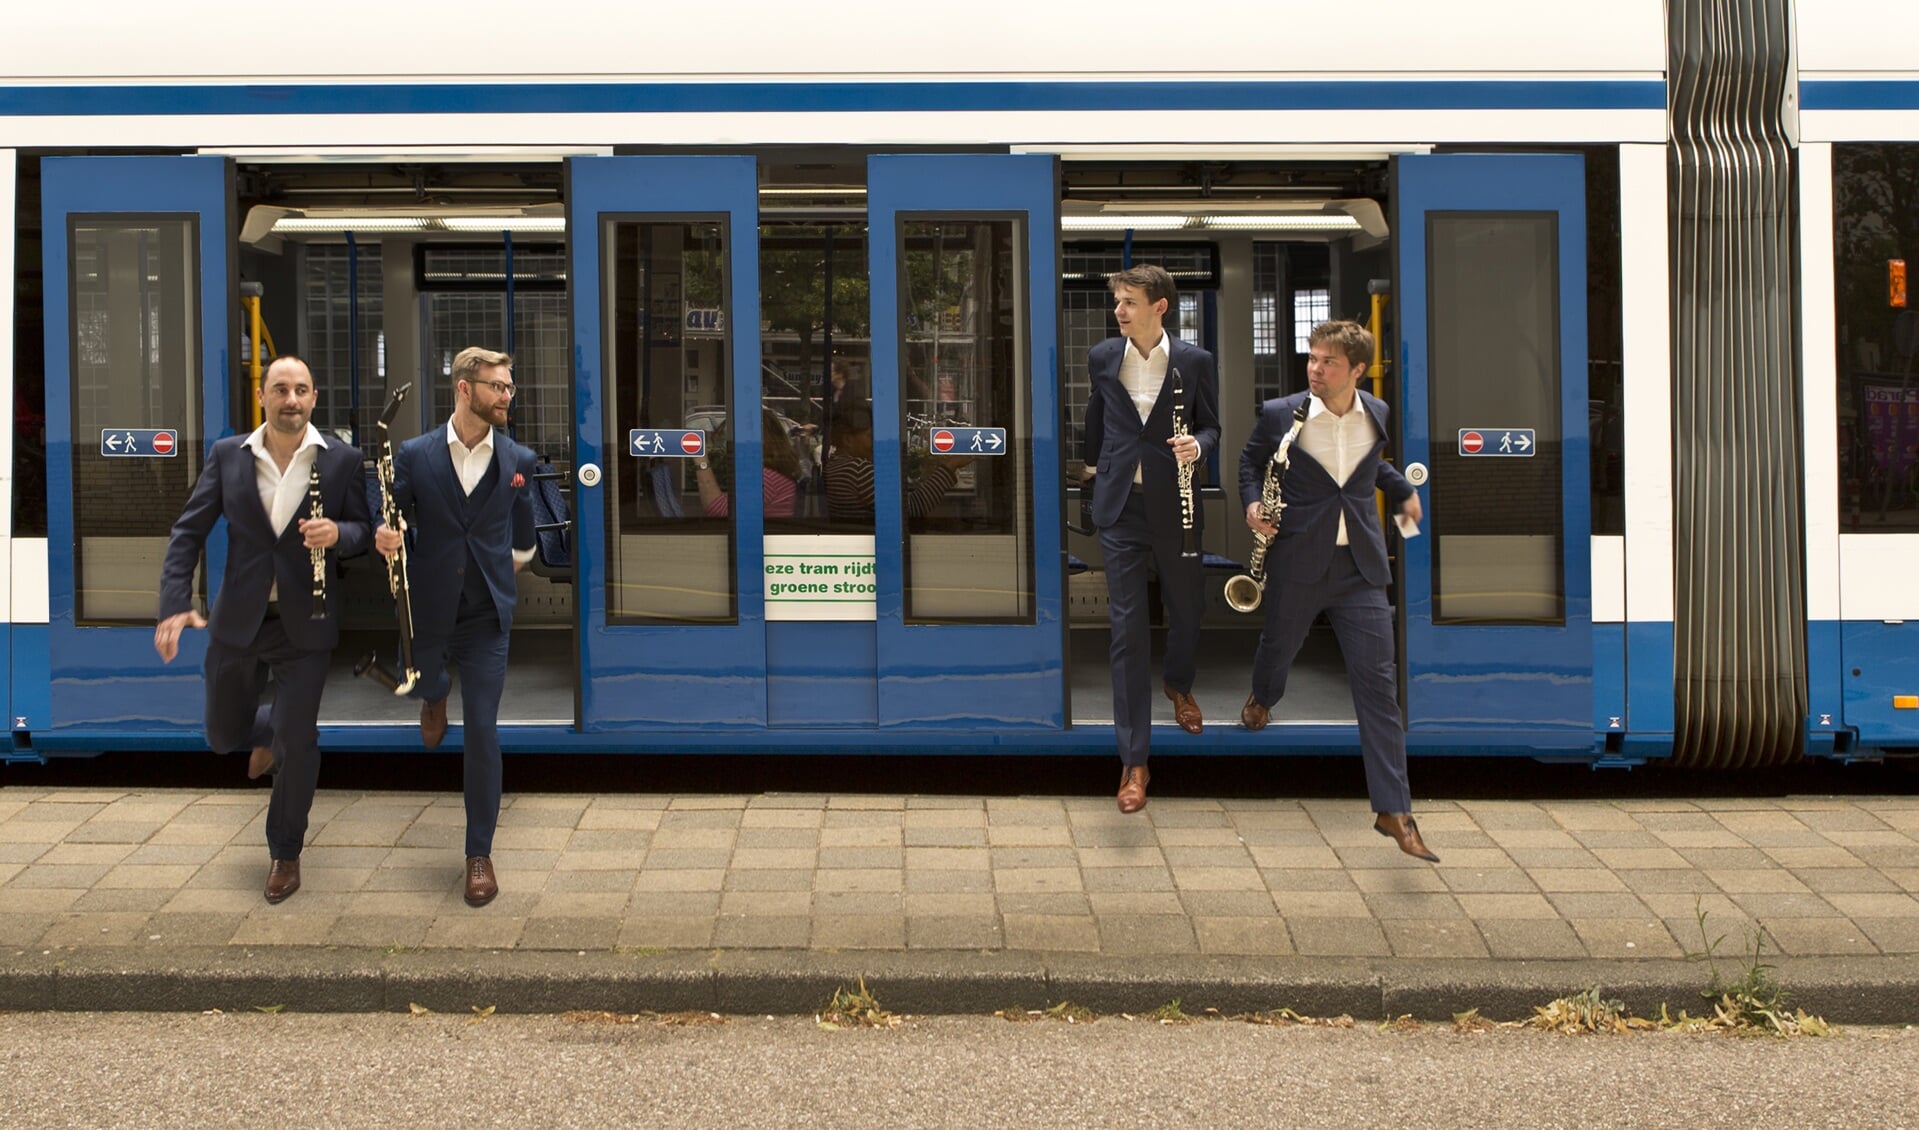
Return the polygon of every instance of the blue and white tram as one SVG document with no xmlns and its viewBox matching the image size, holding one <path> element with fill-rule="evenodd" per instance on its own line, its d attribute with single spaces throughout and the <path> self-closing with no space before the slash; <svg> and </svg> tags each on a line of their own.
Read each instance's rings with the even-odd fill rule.
<svg viewBox="0 0 1919 1130">
<path fill-rule="evenodd" d="M 1087 346 L 1110 332 L 1104 277 L 1130 260 L 1161 262 L 1183 285 L 1179 328 L 1221 359 L 1222 451 L 1202 491 L 1212 586 L 1198 690 L 1206 732 L 1156 731 L 1161 752 L 1334 752 L 1358 747 L 1336 649 L 1311 643 L 1268 729 L 1237 729 L 1257 626 L 1218 597 L 1251 548 L 1231 483 L 1258 402 L 1303 386 L 1303 329 L 1327 315 L 1377 319 L 1383 346 L 1375 387 L 1395 406 L 1395 455 L 1425 495 L 1425 535 L 1395 544 L 1404 708 L 1414 751 L 1724 766 L 1919 749 L 1919 671 L 1907 571 L 1919 533 L 1919 404 L 1911 379 L 1919 329 L 1895 309 L 1858 310 L 1852 277 L 1901 254 L 1900 176 L 1919 136 L 1919 76 L 1888 54 L 1919 22 L 1890 0 L 1627 0 L 1602 7 L 1380 0 L 1337 27 L 1318 4 L 1204 0 L 1177 13 L 1206 67 L 1181 65 L 1164 6 L 1125 1 L 1097 11 L 986 0 L 948 18 L 905 21 L 883 0 L 852 0 L 802 18 L 738 0 L 673 11 L 559 0 L 536 11 L 485 3 L 446 13 L 344 0 L 286 30 L 288 48 L 263 53 L 258 26 L 202 0 L 160 8 L 110 0 L 103 7 L 0 15 L 8 56 L 0 86 L 0 376 L 11 388 L 1 566 L 14 756 L 201 747 L 198 654 L 162 666 L 150 644 L 160 552 L 210 443 L 250 427 L 255 360 L 298 352 L 324 390 L 315 423 L 364 443 L 390 390 L 415 382 L 401 437 L 445 419 L 451 354 L 472 343 L 516 354 L 515 436 L 543 454 L 541 550 L 516 619 L 501 739 L 517 751 L 1111 752 L 1113 741 L 1098 544 L 1078 529 L 1075 456 Z M 348 637 L 323 706 L 322 742 L 331 749 L 414 749 L 409 712 L 351 671 L 356 652 L 392 644 L 381 568 L 344 563 Z M 831 492 L 818 468 L 828 453 L 864 471 Z M 1888 189 L 1847 187 L 1880 154 Z"/>
</svg>

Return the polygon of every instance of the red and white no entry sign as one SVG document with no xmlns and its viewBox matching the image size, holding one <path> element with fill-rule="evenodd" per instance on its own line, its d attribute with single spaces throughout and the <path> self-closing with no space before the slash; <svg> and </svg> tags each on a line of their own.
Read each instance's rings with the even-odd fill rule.
<svg viewBox="0 0 1919 1130">
<path fill-rule="evenodd" d="M 1483 437 L 1478 431 L 1464 431 L 1460 436 L 1459 443 L 1461 451 L 1467 454 L 1474 454 L 1481 450 L 1484 442 Z"/>
<path fill-rule="evenodd" d="M 703 448 L 703 435 L 698 432 L 690 431 L 683 434 L 680 441 L 681 449 L 688 455 L 699 455 Z"/>
<path fill-rule="evenodd" d="M 164 455 L 170 454 L 173 450 L 175 439 L 174 433 L 170 431 L 158 431 L 151 440 L 151 447 L 155 454 Z"/>
<path fill-rule="evenodd" d="M 931 438 L 932 449 L 939 452 L 946 452 L 951 451 L 954 445 L 954 437 L 951 431 L 944 429 L 938 429 L 933 432 Z"/>
</svg>

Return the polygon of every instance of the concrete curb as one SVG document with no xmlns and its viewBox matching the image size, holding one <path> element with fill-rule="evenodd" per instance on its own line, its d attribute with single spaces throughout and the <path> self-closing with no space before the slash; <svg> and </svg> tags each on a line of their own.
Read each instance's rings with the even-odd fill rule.
<svg viewBox="0 0 1919 1130">
<path fill-rule="evenodd" d="M 1403 1015 L 1439 1022 L 1473 1007 L 1490 1019 L 1517 1019 L 1552 999 L 1596 985 L 1640 1015 L 1656 1015 L 1661 1005 L 1700 1013 L 1709 972 L 1702 963 L 1671 960 L 1617 961 L 1380 960 L 1328 958 L 1118 958 L 1087 955 L 954 951 L 867 952 L 759 951 L 568 952 L 436 950 L 396 953 L 378 949 L 230 946 L 155 950 L 128 946 L 0 954 L 0 1009 L 18 1011 L 242 1011 L 278 1005 L 295 1012 L 399 1012 L 416 1003 L 447 1014 L 491 1005 L 503 1013 L 712 1011 L 724 1014 L 810 1014 L 860 978 L 886 1009 L 909 1014 L 982 1014 L 1009 1007 L 1041 1008 L 1067 999 L 1102 1013 L 1144 1013 L 1176 999 L 1190 1015 L 1212 1008 L 1226 1014 L 1286 1008 L 1311 1016 L 1350 1015 L 1365 1022 Z M 1919 963 L 1903 957 L 1780 959 L 1772 964 L 1795 1005 L 1841 1024 L 1919 1024 Z"/>
</svg>

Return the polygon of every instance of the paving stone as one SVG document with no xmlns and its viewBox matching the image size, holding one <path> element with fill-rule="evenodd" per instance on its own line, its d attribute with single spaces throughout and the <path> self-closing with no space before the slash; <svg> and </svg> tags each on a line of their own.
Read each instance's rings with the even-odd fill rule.
<svg viewBox="0 0 1919 1130">
<path fill-rule="evenodd" d="M 560 917 L 600 917 L 615 919 L 624 912 L 629 902 L 629 896 L 624 892 L 600 892 L 596 893 L 568 893 L 562 894 L 544 893 L 538 896 L 529 916 L 533 920 Z"/>
<path fill-rule="evenodd" d="M 1390 955 L 1390 946 L 1380 924 L 1370 918 L 1345 918 L 1293 917 L 1289 915 L 1284 919 L 1296 952 L 1304 956 L 1383 957 Z"/>
<path fill-rule="evenodd" d="M 1098 952 L 1100 942 L 1096 921 L 1090 916 L 1007 913 L 1003 917 L 1004 944 L 1007 949 L 1046 952 Z"/>
<path fill-rule="evenodd" d="M 761 870 L 742 870 L 737 868 L 726 871 L 724 885 L 726 890 L 751 891 L 810 891 L 814 889 L 821 873 L 811 869 Z"/>
<path fill-rule="evenodd" d="M 1789 956 L 1823 956 L 1877 953 L 1878 949 L 1867 933 L 1848 920 L 1828 918 L 1801 919 L 1786 917 L 1762 917 L 1759 922 L 1778 951 Z"/>
<path fill-rule="evenodd" d="M 1919 918 L 1919 899 L 1905 893 L 1846 893 L 1824 892 L 1825 899 L 1843 914 L 1853 919 L 1864 918 L 1884 919 L 1897 918 Z"/>
<path fill-rule="evenodd" d="M 1490 954 L 1473 923 L 1464 919 L 1420 921 L 1398 919 L 1381 922 L 1392 954 L 1404 958 L 1485 958 Z"/>
<path fill-rule="evenodd" d="M 906 945 L 906 920 L 902 914 L 838 914 L 822 913 L 814 915 L 810 945 L 815 948 L 836 949 L 904 949 Z"/>
<path fill-rule="evenodd" d="M 670 812 L 697 811 L 736 811 L 744 809 L 748 798 L 736 795 L 685 795 L 672 797 L 668 804 Z"/>
<path fill-rule="evenodd" d="M 1087 898 L 1095 916 L 1104 919 L 1108 917 L 1184 915 L 1185 909 L 1179 895 L 1170 891 L 1153 892 L 1089 893 Z"/>
<path fill-rule="evenodd" d="M 138 822 L 110 821 L 96 819 L 85 822 L 66 834 L 65 841 L 71 843 L 106 843 L 139 844 L 148 840 L 161 826 L 159 822 L 142 821 Z"/>
<path fill-rule="evenodd" d="M 1079 871 L 1071 867 L 1048 868 L 995 868 L 994 875 L 995 890 L 1002 893 L 1045 893 L 1076 892 L 1083 889 Z"/>
<path fill-rule="evenodd" d="M 1176 889 L 1172 873 L 1163 866 L 1150 867 L 1107 867 L 1085 870 L 1081 873 L 1083 886 L 1089 893 L 1152 892 L 1170 892 Z"/>
<path fill-rule="evenodd" d="M 112 868 L 111 864 L 54 864 L 36 863 L 23 868 L 7 885 L 7 890 L 52 889 L 83 890 L 92 888 Z"/>
<path fill-rule="evenodd" d="M 801 849 L 815 852 L 820 845 L 820 832 L 817 828 L 794 827 L 750 827 L 739 830 L 735 850 L 754 849 Z"/>
<path fill-rule="evenodd" d="M 1022 847 L 1018 848 L 989 848 L 994 870 L 1080 868 L 1080 862 L 1077 852 L 1069 847 Z"/>
<path fill-rule="evenodd" d="M 816 840 L 824 821 L 823 807 L 818 809 L 792 809 L 751 807 L 742 814 L 740 825 L 742 833 L 750 829 L 804 829 L 814 831 Z"/>
<path fill-rule="evenodd" d="M 747 892 L 727 891 L 721 895 L 719 913 L 724 917 L 799 917 L 813 913 L 813 894 L 809 892 Z"/>
<path fill-rule="evenodd" d="M 976 892 L 990 892 L 994 889 L 992 872 L 984 869 L 972 870 L 918 870 L 910 868 L 905 872 L 905 890 L 910 893 Z"/>
<path fill-rule="evenodd" d="M 1444 892 L 1448 889 L 1444 879 L 1433 866 L 1423 866 L 1416 868 L 1353 869 L 1348 872 L 1354 886 L 1362 891 L 1399 894 Z"/>
<path fill-rule="evenodd" d="M 1113 956 L 1136 956 L 1197 953 L 1199 948 L 1192 925 L 1183 913 L 1103 916 L 1096 917 L 1101 952 Z"/>
<path fill-rule="evenodd" d="M 1652 848 L 1593 848 L 1590 854 L 1603 866 L 1615 870 L 1634 869 L 1690 869 L 1695 866 L 1685 855 L 1669 847 Z"/>
<path fill-rule="evenodd" d="M 918 871 L 939 870 L 990 871 L 992 861 L 991 852 L 981 848 L 912 848 L 904 851 L 904 864 L 909 874 Z"/>
<path fill-rule="evenodd" d="M 150 843 L 136 848 L 124 856 L 122 862 L 128 865 L 170 865 L 185 864 L 202 865 L 210 861 L 217 853 L 217 846 L 206 844 L 162 844 Z"/>
<path fill-rule="evenodd" d="M 1570 923 L 1593 958 L 1658 958 L 1683 956 L 1683 951 L 1663 921 L 1649 915 L 1643 918 L 1625 919 L 1595 919 L 1571 918 Z"/>
<path fill-rule="evenodd" d="M 649 834 L 649 853 L 665 850 L 695 851 L 700 850 L 730 850 L 735 847 L 739 830 L 732 828 L 662 828 Z M 568 833 L 569 837 L 582 833 Z"/>
<path fill-rule="evenodd" d="M 729 863 L 729 870 L 736 871 L 765 870 L 796 870 L 813 871 L 819 863 L 820 852 L 813 848 L 750 848 L 742 847 L 734 850 Z"/>
<path fill-rule="evenodd" d="M 1919 920 L 1909 917 L 1880 919 L 1863 917 L 1854 919 L 1854 923 L 1881 952 L 1889 954 L 1908 954 L 1919 953 Z"/>
<path fill-rule="evenodd" d="M 1559 829 L 1529 829 L 1525 828 L 1505 829 L 1494 828 L 1487 831 L 1488 836 L 1500 847 L 1506 849 L 1553 849 L 1582 850 L 1583 844 L 1566 831 Z"/>
<path fill-rule="evenodd" d="M 1627 889 L 1623 881 L 1611 871 L 1600 869 L 1527 868 L 1528 874 L 1541 890 L 1550 893 L 1589 893 L 1622 892 Z"/>
<path fill-rule="evenodd" d="M 204 888 L 183 890 L 175 894 L 161 909 L 161 913 L 206 914 L 248 914 L 263 903 L 261 885 L 249 889 Z"/>
<path fill-rule="evenodd" d="M 245 914 L 233 913 L 219 914 L 205 913 L 156 913 L 148 917 L 142 934 L 136 936 L 139 943 L 160 947 L 185 946 L 225 946 L 234 935 L 245 918 Z"/>
<path fill-rule="evenodd" d="M 653 892 L 718 891 L 722 888 L 727 872 L 723 869 L 658 870 L 642 870 L 635 882 L 635 892 Z"/>
<path fill-rule="evenodd" d="M 710 945 L 722 948 L 794 948 L 808 945 L 814 919 L 809 915 L 791 916 L 755 915 L 746 916 L 725 915 L 716 920 Z"/>
<path fill-rule="evenodd" d="M 1629 919 L 1650 916 L 1648 908 L 1638 896 L 1624 893 L 1548 893 L 1549 900 L 1566 919 Z"/>
<path fill-rule="evenodd" d="M 906 919 L 906 943 L 909 948 L 922 949 L 999 949 L 1004 942 L 997 915 L 956 915 L 909 915 Z"/>
<path fill-rule="evenodd" d="M 157 911 L 178 893 L 171 888 L 97 888 L 83 893 L 71 905 L 70 909 L 75 912 L 136 912 L 150 914 Z"/>
<path fill-rule="evenodd" d="M 1138 870 L 1143 868 L 1162 869 L 1168 864 L 1166 858 L 1155 844 L 1126 847 L 1081 847 L 1077 853 L 1077 866 L 1088 871 L 1114 869 Z"/>
<path fill-rule="evenodd" d="M 630 897 L 626 912 L 627 917 L 715 917 L 719 912 L 722 895 L 719 891 L 707 892 L 636 892 Z"/>
<path fill-rule="evenodd" d="M 643 871 L 668 870 L 699 870 L 722 869 L 728 866 L 734 853 L 731 848 L 654 848 L 648 850 L 642 867 Z"/>
<path fill-rule="evenodd" d="M 616 947 L 652 949 L 681 949 L 704 948 L 711 946 L 716 927 L 716 919 L 708 914 L 690 916 L 657 916 L 629 917 L 620 924 L 615 941 Z"/>
<path fill-rule="evenodd" d="M 843 869 L 818 872 L 814 889 L 823 892 L 874 892 L 897 893 L 903 889 L 903 871 L 895 869 Z"/>
<path fill-rule="evenodd" d="M 355 913 L 342 915 L 335 919 L 327 937 L 327 945 L 346 947 L 384 949 L 396 952 L 422 946 L 433 920 L 430 916 L 417 915 L 366 914 Z M 231 937 L 234 931 L 230 929 L 227 936 Z"/>
<path fill-rule="evenodd" d="M 986 828 L 987 818 L 985 809 L 975 804 L 969 807 L 939 808 L 909 808 L 903 816 L 902 825 L 904 829 L 942 827 L 977 828 Z M 1035 826 L 1052 826 L 1048 824 Z"/>
<path fill-rule="evenodd" d="M 1091 916 L 1089 899 L 1084 893 L 1014 893 L 998 893 L 996 900 L 1002 915 L 1030 915 L 1068 917 Z"/>
<path fill-rule="evenodd" d="M 39 865 L 112 865 L 119 864 L 138 849 L 138 845 L 119 843 L 80 843 L 65 841 L 55 844 L 39 854 L 35 862 Z"/>
<path fill-rule="evenodd" d="M 899 831 L 903 825 L 903 814 L 895 811 L 863 811 L 829 810 L 824 814 L 823 829 L 830 830 L 863 827 L 882 827 Z"/>
<path fill-rule="evenodd" d="M 908 847 L 958 847 L 987 846 L 989 832 L 983 827 L 949 827 L 907 827 L 902 830 L 902 843 Z M 1015 842 L 1030 842 L 1016 837 Z M 1059 840 L 1064 840 L 1063 828 Z"/>
<path fill-rule="evenodd" d="M 652 831 L 659 826 L 664 813 L 659 810 L 612 808 L 599 803 L 606 798 L 596 798 L 595 803 L 582 813 L 576 826 L 579 831 Z"/>
<path fill-rule="evenodd" d="M 1317 846 L 1254 845 L 1249 847 L 1249 853 L 1257 866 L 1263 869 L 1284 870 L 1323 869 L 1339 869 L 1343 866 L 1338 855 L 1331 847 Z"/>
<path fill-rule="evenodd" d="M 229 944 L 244 946 L 319 946 L 325 943 L 338 916 L 325 914 L 305 915 L 254 913 L 243 920 L 230 938 Z"/>
<path fill-rule="evenodd" d="M 991 892 L 953 892 L 949 893 L 910 893 L 904 896 L 904 907 L 908 918 L 961 917 L 996 917 L 998 912 L 997 899 Z"/>
<path fill-rule="evenodd" d="M 816 891 L 813 896 L 812 911 L 816 918 L 830 916 L 853 916 L 904 915 L 904 896 L 896 893 L 833 891 Z"/>
<path fill-rule="evenodd" d="M 1342 869 L 1329 870 L 1311 869 L 1307 870 L 1265 870 L 1260 873 L 1263 881 L 1270 892 L 1291 891 L 1352 891 L 1357 889 L 1348 873 Z"/>
<path fill-rule="evenodd" d="M 996 823 L 985 829 L 987 840 L 994 848 L 1011 847 L 1072 847 L 1075 842 L 1070 828 L 1063 824 L 1053 825 L 1005 825 Z M 907 832 L 909 844 L 913 843 L 913 829 L 909 828 Z"/>
<path fill-rule="evenodd" d="M 1284 922 L 1275 916 L 1238 917 L 1234 916 L 1198 916 L 1191 920 L 1200 952 L 1211 955 L 1288 956 L 1295 952 Z"/>
<path fill-rule="evenodd" d="M 1673 846 L 1659 836 L 1635 826 L 1632 830 L 1618 829 L 1574 831 L 1572 835 L 1579 845 L 1589 849 L 1601 848 L 1618 849 L 1657 849 Z"/>
<path fill-rule="evenodd" d="M 616 944 L 621 923 L 618 919 L 574 917 L 549 918 L 535 917 L 527 921 L 515 947 L 522 949 L 605 950 Z"/>
<path fill-rule="evenodd" d="M 1729 869 L 1710 872 L 1710 876 L 1718 887 L 1730 894 L 1771 894 L 1804 893 L 1810 889 L 1792 873 L 1780 868 L 1759 868 L 1755 869 Z"/>
<path fill-rule="evenodd" d="M 1162 853 L 1168 864 L 1178 871 L 1209 868 L 1248 868 L 1255 865 L 1255 859 L 1246 847 L 1242 846 L 1227 847 L 1162 847 Z"/>
<path fill-rule="evenodd" d="M 1304 919 L 1359 918 L 1372 919 L 1373 915 L 1363 895 L 1355 891 L 1293 891 L 1273 893 L 1273 898 L 1280 915 L 1289 920 Z"/>
<path fill-rule="evenodd" d="M 94 885 L 94 889 L 154 889 L 177 890 L 200 869 L 198 864 L 124 865 L 113 867 Z"/>
<path fill-rule="evenodd" d="M 818 868 L 825 869 L 897 868 L 905 866 L 905 848 L 836 848 L 822 847 L 818 853 Z"/>
<path fill-rule="evenodd" d="M 1362 896 L 1374 915 L 1382 920 L 1401 919 L 1426 919 L 1459 918 L 1464 916 L 1459 900 L 1449 893 L 1367 893 Z"/>
<path fill-rule="evenodd" d="M 525 918 L 487 913 L 496 908 L 465 908 L 459 913 L 434 917 L 420 945 L 427 948 L 506 949 L 514 947 L 525 928 Z"/>
<path fill-rule="evenodd" d="M 577 870 L 564 868 L 553 871 L 542 888 L 544 892 L 561 894 L 577 892 L 630 892 L 635 886 L 639 873 L 637 869 L 627 870 Z"/>
<path fill-rule="evenodd" d="M 1550 960 L 1586 957 L 1586 947 L 1569 923 L 1555 917 L 1551 919 L 1480 919 L 1475 924 L 1492 958 L 1506 959 Z"/>
<path fill-rule="evenodd" d="M 1459 893 L 1536 893 L 1539 889 L 1528 872 L 1517 868 L 1483 870 L 1443 865 L 1435 868 L 1435 873 L 1449 890 Z"/>
<path fill-rule="evenodd" d="M 1266 890 L 1248 891 L 1181 891 L 1178 900 L 1185 913 L 1195 918 L 1260 918 L 1277 916 L 1278 912 L 1271 892 Z"/>
<path fill-rule="evenodd" d="M 1525 918 L 1530 919 L 1551 918 L 1556 919 L 1561 917 L 1559 910 L 1542 894 L 1461 894 L 1454 896 L 1461 911 L 1468 917 L 1474 920 Z"/>
</svg>

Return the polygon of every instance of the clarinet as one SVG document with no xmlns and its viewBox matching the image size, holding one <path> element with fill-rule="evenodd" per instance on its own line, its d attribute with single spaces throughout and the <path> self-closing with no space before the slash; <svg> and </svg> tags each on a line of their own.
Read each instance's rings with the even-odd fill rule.
<svg viewBox="0 0 1919 1130">
<path fill-rule="evenodd" d="M 1283 486 L 1290 460 L 1290 452 L 1307 418 L 1311 400 L 1310 395 L 1302 399 L 1293 416 L 1291 424 L 1270 461 L 1263 481 L 1261 504 L 1263 516 L 1276 527 L 1280 524 L 1284 507 Z M 1261 602 L 1266 581 L 1265 561 L 1272 537 L 1256 530 L 1253 534 L 1254 547 L 1250 556 L 1248 573 L 1234 575 L 1224 584 L 1223 597 L 1231 608 L 1242 613 L 1255 610 Z"/>
<path fill-rule="evenodd" d="M 398 552 L 387 560 L 389 588 L 395 602 L 399 633 L 399 651 L 402 670 L 398 675 L 387 668 L 376 651 L 367 653 L 354 668 L 355 675 L 370 678 L 391 690 L 397 696 L 404 696 L 413 689 L 420 677 L 413 655 L 413 636 L 406 548 L 403 540 Z M 376 464 L 376 473 L 380 492 L 382 520 L 389 528 L 403 532 L 402 516 L 394 495 L 395 468 L 389 428 L 411 386 L 409 381 L 393 393 L 378 422 L 382 437 L 381 454 Z"/>
<path fill-rule="evenodd" d="M 1193 483 L 1196 460 L 1190 462 L 1182 461 L 1175 455 L 1183 537 L 1181 556 L 1188 559 L 1200 557 L 1196 526 L 1196 507 Z M 1185 419 L 1183 382 L 1177 367 L 1171 370 L 1173 406 L 1172 432 L 1175 438 L 1184 438 L 1190 434 Z"/>
<path fill-rule="evenodd" d="M 310 616 L 312 620 L 324 620 L 327 615 L 327 552 L 324 548 L 312 547 L 310 553 L 312 572 L 312 606 Z M 309 520 L 317 520 L 324 517 L 318 456 L 317 450 L 308 482 Z"/>
</svg>

